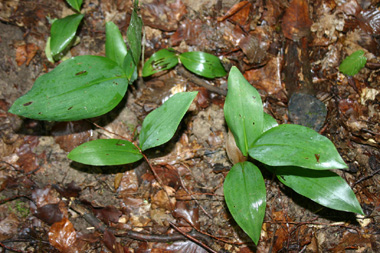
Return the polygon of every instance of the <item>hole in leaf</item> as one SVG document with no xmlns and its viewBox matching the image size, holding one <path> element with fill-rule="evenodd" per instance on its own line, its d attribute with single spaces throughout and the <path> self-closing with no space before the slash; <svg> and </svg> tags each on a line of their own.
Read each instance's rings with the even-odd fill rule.
<svg viewBox="0 0 380 253">
<path fill-rule="evenodd" d="M 317 161 L 317 163 L 319 163 L 320 155 L 321 154 L 314 154 Z"/>
<path fill-rule="evenodd" d="M 87 75 L 87 71 L 83 70 L 85 71 L 81 71 L 75 74 L 76 76 L 83 75 Z"/>
</svg>

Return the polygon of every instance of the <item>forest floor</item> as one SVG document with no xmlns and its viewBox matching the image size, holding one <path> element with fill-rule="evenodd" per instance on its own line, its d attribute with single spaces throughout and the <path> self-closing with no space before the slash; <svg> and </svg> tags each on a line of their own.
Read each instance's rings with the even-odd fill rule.
<svg viewBox="0 0 380 253">
<path fill-rule="evenodd" d="M 348 166 L 349 170 L 337 171 L 353 189 L 365 213 L 364 217 L 323 207 L 285 187 L 271 174 L 263 170 L 267 193 L 267 206 L 259 244 L 255 245 L 234 221 L 227 209 L 223 195 L 223 182 L 232 165 L 226 155 L 225 142 L 227 131 L 223 110 L 225 96 L 198 85 L 197 77 L 176 68 L 138 81 L 128 89 L 127 97 L 110 113 L 89 121 L 69 122 L 48 122 L 22 118 L 7 112 L 14 101 L 28 91 L 38 77 L 50 71 L 60 63 L 50 64 L 45 55 L 45 46 L 50 33 L 50 20 L 74 13 L 64 1 L 4 0 L 0 4 L 0 246 L 4 252 L 206 252 L 211 250 L 218 252 L 380 252 L 380 54 L 380 1 L 371 0 L 262 1 L 180 1 L 154 0 L 140 2 L 145 34 L 145 60 L 160 49 L 171 47 L 179 52 L 202 51 L 222 57 L 227 70 L 233 65 L 237 66 L 249 82 L 259 90 L 266 111 L 280 123 L 309 124 L 332 141 Z M 171 192 L 170 201 L 145 162 L 124 166 L 91 167 L 69 161 L 67 153 L 83 142 L 100 138 L 113 138 L 118 135 L 134 139 L 145 116 L 175 92 L 199 90 L 195 104 L 185 117 L 173 139 L 167 144 L 148 152 L 149 157 L 166 190 Z M 112 20 L 125 36 L 132 10 L 132 1 L 85 0 L 82 8 L 85 18 L 77 34 L 81 42 L 71 49 L 68 55 L 105 55 L 105 23 Z M 328 114 L 321 112 L 310 123 L 297 108 L 289 117 L 289 99 L 296 93 L 309 95 L 322 101 Z M 357 50 L 363 50 L 368 60 L 366 66 L 352 78 L 344 75 L 337 70 L 342 60 Z M 202 83 L 210 84 L 225 92 L 227 88 L 227 77 L 209 80 L 201 79 Z M 303 99 L 298 107 L 309 108 L 314 102 Z M 192 238 L 184 238 L 178 231 L 189 233 Z M 101 128 L 90 123 L 95 121 Z"/>
</svg>

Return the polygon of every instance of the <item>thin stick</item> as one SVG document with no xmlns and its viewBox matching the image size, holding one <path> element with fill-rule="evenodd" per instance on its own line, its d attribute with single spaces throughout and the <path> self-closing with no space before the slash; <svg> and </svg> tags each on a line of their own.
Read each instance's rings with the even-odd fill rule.
<svg viewBox="0 0 380 253">
<path fill-rule="evenodd" d="M 210 252 L 217 253 L 217 251 L 215 251 L 202 242 L 198 240 L 192 236 L 189 235 L 184 232 L 177 227 L 171 222 L 168 223 L 173 227 L 173 228 L 184 236 L 188 238 L 190 240 L 200 245 L 206 249 Z"/>
</svg>

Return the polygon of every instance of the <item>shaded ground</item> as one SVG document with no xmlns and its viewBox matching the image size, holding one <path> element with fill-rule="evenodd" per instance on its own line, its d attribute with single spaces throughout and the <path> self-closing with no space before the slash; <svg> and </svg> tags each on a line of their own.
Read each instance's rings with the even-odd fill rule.
<svg viewBox="0 0 380 253">
<path fill-rule="evenodd" d="M 204 252 L 205 248 L 189 240 L 184 240 L 175 228 L 188 232 L 199 241 L 218 252 L 303 252 L 330 251 L 379 252 L 380 170 L 379 57 L 379 1 L 338 1 L 326 0 L 312 1 L 299 10 L 285 11 L 292 6 L 286 1 L 268 1 L 244 2 L 234 6 L 237 1 L 142 1 L 141 12 L 145 25 L 145 59 L 159 49 L 171 46 L 180 52 L 200 50 L 224 57 L 227 70 L 230 65 L 238 66 L 249 82 L 259 89 L 267 112 L 274 116 L 279 123 L 288 123 L 288 98 L 297 91 L 315 96 L 326 105 L 327 115 L 321 126 L 320 132 L 332 140 L 349 167 L 349 171 L 339 172 L 353 189 L 366 214 L 365 218 L 324 208 L 295 193 L 282 185 L 271 175 L 263 171 L 267 188 L 267 209 L 260 242 L 256 248 L 234 222 L 226 209 L 222 187 L 224 179 L 231 165 L 226 156 L 225 147 L 226 128 L 222 109 L 225 97 L 197 85 L 195 77 L 182 74 L 179 68 L 138 82 L 129 89 L 128 96 L 117 108 L 105 116 L 92 120 L 105 128 L 100 130 L 87 121 L 65 123 L 43 122 L 20 118 L 6 112 L 12 103 L 31 88 L 36 78 L 54 68 L 46 59 L 44 50 L 50 27 L 47 17 L 59 18 L 72 13 L 64 1 L 1 1 L 0 6 L 0 151 L 1 155 L 0 186 L 1 191 L 0 220 L 0 243 L 4 250 L 52 252 L 61 251 L 162 252 Z M 183 90 L 199 90 L 199 94 L 172 141 L 148 154 L 170 195 L 170 201 L 144 162 L 127 166 L 95 168 L 74 163 L 66 158 L 67 152 L 79 144 L 92 139 L 114 137 L 112 133 L 132 137 L 138 132 L 145 116 L 172 94 Z M 87 54 L 104 55 L 105 21 L 114 21 L 125 34 L 132 7 L 129 1 L 94 1 L 84 1 L 85 20 L 78 34 L 82 41 L 69 52 L 74 56 Z M 344 57 L 359 49 L 365 50 L 368 64 L 356 77 L 348 78 L 338 72 L 338 66 Z M 226 78 L 202 81 L 226 90 Z"/>
</svg>

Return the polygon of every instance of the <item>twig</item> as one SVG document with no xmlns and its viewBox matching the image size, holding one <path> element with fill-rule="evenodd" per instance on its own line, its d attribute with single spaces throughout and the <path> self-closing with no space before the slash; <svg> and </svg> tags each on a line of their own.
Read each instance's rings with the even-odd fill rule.
<svg viewBox="0 0 380 253">
<path fill-rule="evenodd" d="M 177 72 L 184 77 L 188 79 L 195 84 L 203 87 L 212 92 L 216 93 L 220 95 L 225 96 L 227 95 L 227 91 L 222 89 L 218 87 L 216 87 L 207 83 L 203 80 L 192 74 L 185 69 L 181 66 L 178 66 L 177 68 Z"/>
<path fill-rule="evenodd" d="M 12 248 L 5 245 L 1 242 L 0 243 L 0 247 L 5 248 L 3 249 L 15 252 L 23 252 L 23 251 Z"/>
<path fill-rule="evenodd" d="M 356 181 L 353 185 L 354 186 L 359 183 L 372 177 L 378 173 L 380 172 L 380 169 L 379 169 L 375 171 L 369 175 L 362 178 Z"/>
<path fill-rule="evenodd" d="M 179 177 L 181 184 L 183 188 L 186 192 L 195 202 L 201 209 L 205 214 L 207 216 L 211 219 L 212 219 L 212 217 L 203 207 L 198 201 L 186 187 L 180 175 L 179 176 Z"/>
<path fill-rule="evenodd" d="M 200 245 L 206 249 L 210 252 L 217 253 L 217 251 L 215 251 L 202 242 L 198 240 L 192 236 L 191 236 L 188 234 L 184 232 L 177 227 L 171 222 L 169 222 L 169 223 L 173 228 L 184 236 L 191 240 L 192 241 Z"/>
</svg>

